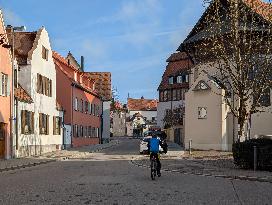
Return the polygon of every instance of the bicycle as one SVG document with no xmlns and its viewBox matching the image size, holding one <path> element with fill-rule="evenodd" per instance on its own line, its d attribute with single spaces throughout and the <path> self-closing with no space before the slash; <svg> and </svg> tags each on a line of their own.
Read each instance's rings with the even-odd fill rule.
<svg viewBox="0 0 272 205">
<path fill-rule="evenodd" d="M 150 164 L 151 170 L 151 179 L 154 180 L 155 180 L 157 169 L 157 162 L 155 156 L 152 156 L 151 161 L 151 166 Z"/>
</svg>

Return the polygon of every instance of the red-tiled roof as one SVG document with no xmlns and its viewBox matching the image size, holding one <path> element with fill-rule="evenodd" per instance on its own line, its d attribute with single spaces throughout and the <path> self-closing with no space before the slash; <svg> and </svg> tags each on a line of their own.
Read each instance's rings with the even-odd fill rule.
<svg viewBox="0 0 272 205">
<path fill-rule="evenodd" d="M 184 52 L 179 52 L 171 54 L 171 56 L 165 61 L 168 62 L 173 62 L 187 59 L 188 57 L 188 55 Z"/>
<path fill-rule="evenodd" d="M 72 78 L 68 73 L 66 69 L 62 67 L 58 68 L 62 71 L 73 84 L 74 85 L 79 88 L 83 90 L 93 94 L 94 95 L 98 97 L 100 97 L 97 91 L 92 89 L 86 85 L 85 86 L 84 82 L 80 83 L 75 81 L 74 78 Z M 77 72 L 81 74 L 79 75 L 83 75 L 88 78 L 89 78 L 90 81 L 94 81 L 88 76 L 88 73 L 82 72 L 76 68 L 71 64 L 68 63 L 67 59 L 66 59 L 59 54 L 55 51 L 53 51 L 52 54 L 54 60 L 60 62 L 66 66 L 70 68 L 75 72 Z"/>
<path fill-rule="evenodd" d="M 242 0 L 243 2 L 255 12 L 260 15 L 265 19 L 269 21 L 272 21 L 272 3 L 264 2 L 261 0 Z"/>
<path fill-rule="evenodd" d="M 37 32 L 14 32 L 14 36 L 15 52 L 15 56 L 17 60 L 18 64 L 23 65 L 27 64 L 28 52 L 32 49 L 34 41 L 35 41 Z M 12 34 L 10 30 L 8 29 L 7 28 L 7 33 L 9 41 L 9 43 L 11 46 L 13 42 L 12 39 Z"/>
<path fill-rule="evenodd" d="M 186 83 L 176 84 L 170 85 L 168 82 L 169 77 L 172 76 L 176 76 L 181 73 L 185 71 L 189 71 L 190 68 L 193 64 L 189 57 L 188 56 L 185 52 L 179 52 L 171 55 L 167 60 L 168 64 L 166 67 L 166 69 L 162 77 L 162 79 L 158 89 L 159 90 L 174 88 L 188 88 L 190 84 Z"/>
<path fill-rule="evenodd" d="M 60 61 L 60 62 L 76 71 L 80 71 L 78 69 L 73 66 L 73 65 L 68 63 L 67 59 L 66 59 L 60 55 L 60 54 L 55 51 L 52 51 L 53 60 L 54 59 Z"/>
<path fill-rule="evenodd" d="M 22 85 L 18 85 L 18 86 L 19 87 L 14 89 L 14 94 L 15 98 L 22 102 L 29 103 L 33 103 L 33 101 L 31 97 L 21 86 Z"/>
<path fill-rule="evenodd" d="M 142 99 L 136 99 L 128 98 L 128 100 L 127 104 L 128 110 L 133 111 L 156 111 L 157 109 L 157 105 L 158 101 L 154 99 L 146 99 L 140 98 Z"/>
<path fill-rule="evenodd" d="M 112 97 L 111 84 L 111 73 L 109 72 L 86 72 L 90 78 L 91 79 L 95 82 L 95 89 L 98 94 L 99 95 L 101 96 L 103 101 L 110 101 Z"/>
</svg>

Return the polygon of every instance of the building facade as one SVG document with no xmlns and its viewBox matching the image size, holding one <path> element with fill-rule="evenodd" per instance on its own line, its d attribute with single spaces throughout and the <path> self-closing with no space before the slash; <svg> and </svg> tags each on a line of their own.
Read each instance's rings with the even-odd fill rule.
<svg viewBox="0 0 272 205">
<path fill-rule="evenodd" d="M 132 128 L 132 135 L 136 135 L 141 135 L 146 131 L 157 125 L 157 103 L 158 103 L 156 99 L 144 99 L 144 97 L 140 98 L 142 99 L 138 99 L 128 98 L 127 103 L 127 111 L 128 109 L 127 118 L 127 128 L 128 136 L 130 136 L 131 135 L 131 131 L 130 131 Z"/>
<path fill-rule="evenodd" d="M 15 75 L 17 79 L 15 82 L 15 116 L 16 122 L 14 126 L 14 131 L 13 148 L 17 157 L 35 155 L 39 155 L 43 153 L 57 150 L 61 148 L 63 140 L 62 133 L 62 122 L 63 112 L 58 109 L 56 98 L 56 72 L 52 56 L 52 52 L 48 34 L 44 27 L 34 32 L 16 32 L 12 33 L 10 27 L 7 27 L 7 31 L 10 43 L 14 46 L 15 52 L 15 56 L 19 72 Z M 13 43 L 13 35 L 15 40 Z"/>
<path fill-rule="evenodd" d="M 87 75 L 93 80 L 94 84 L 94 88 L 98 94 L 102 99 L 102 118 L 103 116 L 101 129 L 102 131 L 102 139 L 101 143 L 107 143 L 110 141 L 111 129 L 111 120 L 110 113 L 112 96 L 111 81 L 111 73 L 109 72 L 88 72 Z"/>
<path fill-rule="evenodd" d="M 11 91 L 12 75 L 12 58 L 9 46 L 8 39 L 6 33 L 2 12 L 0 9 L 0 159 L 4 158 L 8 159 L 12 156 L 11 149 L 12 145 L 11 130 L 11 125 L 10 121 L 11 115 L 11 95 L 14 95 Z"/>
<path fill-rule="evenodd" d="M 193 58 L 194 64 L 190 76 L 190 88 L 185 97 L 185 145 L 188 149 L 190 140 L 192 143 L 192 148 L 197 149 L 207 150 L 211 149 L 229 151 L 232 149 L 232 143 L 237 139 L 238 133 L 238 121 L 233 115 L 229 107 L 226 102 L 225 97 L 228 97 L 225 92 L 234 93 L 231 89 L 222 86 L 217 79 L 218 75 L 217 64 L 220 60 L 216 59 L 217 54 L 211 53 L 212 48 L 209 40 L 214 37 L 211 33 L 207 32 L 211 30 L 210 25 L 206 23 L 212 21 L 210 18 L 214 12 L 214 5 L 211 4 L 185 40 L 180 46 L 178 50 L 188 52 Z M 272 120 L 271 108 L 271 88 L 265 96 L 265 104 L 263 104 L 264 112 L 252 114 L 250 125 L 245 126 L 248 131 L 247 138 L 253 138 L 263 135 L 272 136 L 272 128 L 271 124 Z M 271 3 L 266 3 L 260 0 L 250 1 L 246 0 L 242 0 L 238 2 L 239 8 L 245 12 L 242 16 L 252 15 L 258 18 L 258 24 L 271 26 L 272 18 L 272 8 Z M 229 11 L 227 1 L 221 0 L 219 5 L 223 8 L 223 16 L 227 16 Z M 235 105 L 239 102 L 233 94 L 232 101 Z M 262 55 L 262 51 L 256 51 L 255 56 Z M 217 34 L 225 37 L 225 32 Z M 251 25 L 249 21 L 242 25 Z M 257 34 L 259 26 L 254 34 L 258 38 Z M 227 24 L 230 22 L 226 21 L 223 23 Z M 268 53 L 265 55 L 272 55 Z"/>
<path fill-rule="evenodd" d="M 65 147 L 76 147 L 93 144 L 97 144 L 100 142 L 101 132 L 101 124 L 102 102 L 99 95 L 95 92 L 94 87 L 94 83 L 87 74 L 83 72 L 72 64 L 70 58 L 65 58 L 60 55 L 56 52 L 53 52 L 53 57 L 54 59 L 57 77 L 57 98 L 58 102 L 62 105 L 65 111 L 64 120 L 64 143 Z M 69 53 L 68 56 L 72 56 Z"/>
<path fill-rule="evenodd" d="M 158 88 L 159 94 L 159 100 L 157 113 L 158 113 L 157 119 L 157 123 L 159 127 L 167 132 L 168 140 L 173 141 L 183 146 L 184 140 L 184 122 L 183 118 L 185 105 L 185 94 L 189 88 L 189 77 L 190 69 L 192 66 L 192 62 L 190 58 L 186 52 L 178 52 L 172 54 L 167 60 L 168 64 L 164 73 L 160 84 Z"/>
</svg>

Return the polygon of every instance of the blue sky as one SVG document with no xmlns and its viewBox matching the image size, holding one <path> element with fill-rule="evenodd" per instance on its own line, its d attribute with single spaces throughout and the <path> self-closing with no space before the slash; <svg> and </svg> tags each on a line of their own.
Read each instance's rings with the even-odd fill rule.
<svg viewBox="0 0 272 205">
<path fill-rule="evenodd" d="M 85 56 L 85 71 L 108 71 L 112 73 L 112 85 L 116 88 L 120 100 L 125 102 L 129 92 L 130 97 L 137 98 L 143 96 L 146 98 L 158 98 L 157 89 L 166 65 L 166 60 L 172 52 L 174 52 L 190 31 L 201 15 L 204 9 L 202 0 L 87 0 L 0 0 L 0 7 L 4 12 L 6 25 L 11 24 L 15 26 L 25 25 L 28 31 L 38 30 L 43 25 L 48 30 L 51 40 L 52 48 L 65 57 L 70 50 L 79 61 L 81 55 Z"/>
</svg>

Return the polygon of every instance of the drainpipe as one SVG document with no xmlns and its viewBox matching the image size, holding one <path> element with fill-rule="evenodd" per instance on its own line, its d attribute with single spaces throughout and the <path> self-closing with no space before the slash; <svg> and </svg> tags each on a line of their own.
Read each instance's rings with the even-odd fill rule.
<svg viewBox="0 0 272 205">
<path fill-rule="evenodd" d="M 71 118 L 72 116 L 71 123 L 71 148 L 73 145 L 74 128 L 73 130 L 74 126 L 73 128 L 74 125 L 73 118 L 74 107 L 73 109 L 74 103 L 74 88 L 75 84 L 73 82 L 72 85 L 72 99 L 71 112 L 71 116 L 72 114 Z"/>
<path fill-rule="evenodd" d="M 103 108 L 104 110 L 103 106 L 103 102 L 101 98 L 101 103 L 102 101 L 101 105 L 102 103 L 101 110 L 100 121 L 101 119 L 100 128 L 101 126 L 100 130 L 101 128 L 101 133 L 100 131 L 101 135 L 99 139 L 100 142 L 98 143 L 103 144 L 103 138 L 102 138 L 104 130 L 103 129 L 103 124 L 104 126 L 103 119 L 104 119 L 103 116 Z"/>
</svg>

